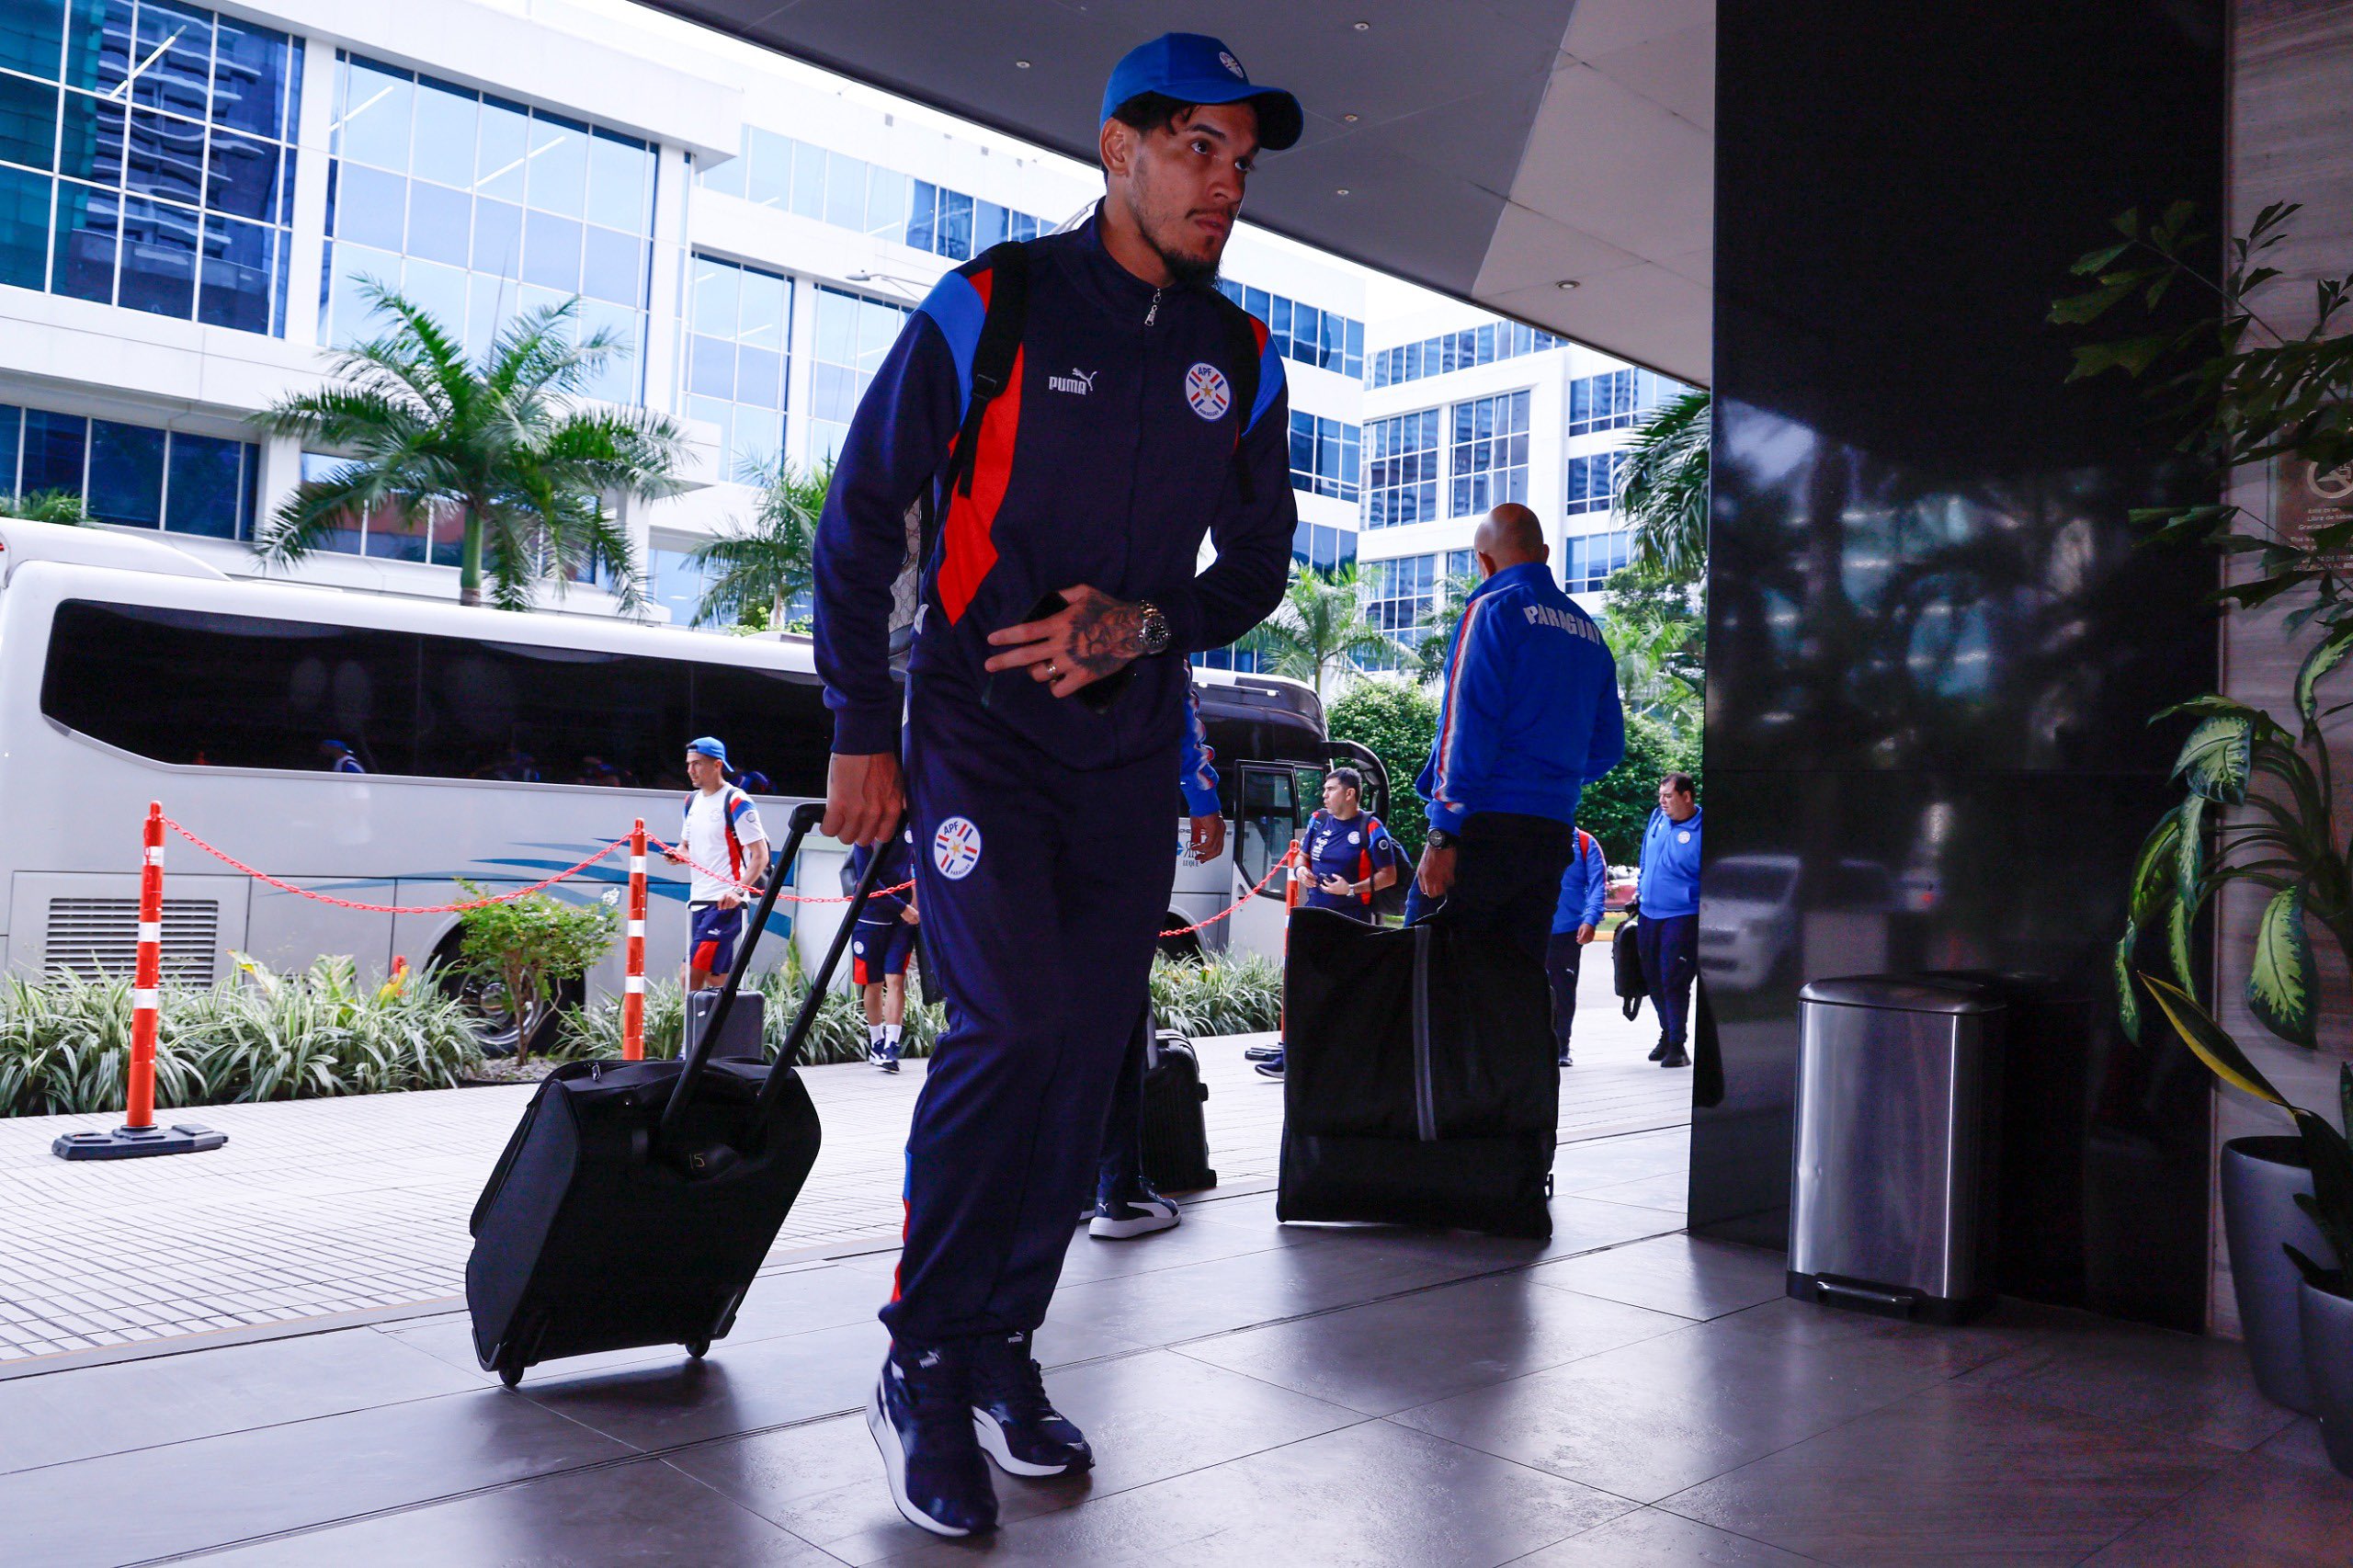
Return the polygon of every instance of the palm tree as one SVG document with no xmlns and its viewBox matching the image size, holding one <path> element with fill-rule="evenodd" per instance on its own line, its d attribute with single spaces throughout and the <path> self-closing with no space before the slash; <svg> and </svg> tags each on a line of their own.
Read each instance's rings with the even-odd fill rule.
<svg viewBox="0 0 2353 1568">
<path fill-rule="evenodd" d="M 463 521 L 459 599 L 468 606 L 483 603 L 484 577 L 499 608 L 529 609 L 538 585 L 552 576 L 558 587 L 600 559 L 612 571 L 615 597 L 626 611 L 643 608 L 642 586 L 628 533 L 606 506 L 607 497 L 653 498 L 675 493 L 683 441 L 676 425 L 656 414 L 586 406 L 581 400 L 598 367 L 621 347 L 605 329 L 569 342 L 577 300 L 522 313 L 505 327 L 475 365 L 436 318 L 395 292 L 370 282 L 365 293 L 395 321 L 387 334 L 335 357 L 340 384 L 282 398 L 260 420 L 267 429 L 347 453 L 351 460 L 298 489 L 258 532 L 254 549 L 267 563 L 289 564 L 322 547 L 330 534 L 369 513 L 408 520 L 453 515 Z"/>
<path fill-rule="evenodd" d="M 783 631 L 786 606 L 813 586 L 813 540 L 835 472 L 835 460 L 829 457 L 814 471 L 800 470 L 782 457 L 756 473 L 764 490 L 756 512 L 733 534 L 710 539 L 693 549 L 688 559 L 703 575 L 705 585 L 693 619 L 696 625 L 746 622 L 754 614 L 764 613 L 767 629 Z"/>
<path fill-rule="evenodd" d="M 1417 623 L 1426 634 L 1415 649 L 1417 674 L 1426 685 L 1442 680 L 1453 633 L 1479 581 L 1475 575 L 1457 574 L 1441 581 L 1432 608 Z"/>
<path fill-rule="evenodd" d="M 1666 401 L 1637 425 L 1616 479 L 1615 507 L 1632 525 L 1632 563 L 1658 579 L 1676 585 L 1697 583 L 1704 577 L 1708 538 L 1711 399 L 1708 392 L 1693 390 Z"/>
<path fill-rule="evenodd" d="M 89 520 L 83 497 L 71 490 L 46 489 L 13 494 L 0 494 L 0 517 L 66 526 L 85 526 Z"/>
<path fill-rule="evenodd" d="M 1391 638 L 1364 620 L 1354 562 L 1328 574 L 1296 564 L 1283 601 L 1259 630 L 1262 669 L 1311 683 L 1321 698 L 1325 670 L 1360 659 L 1376 659 L 1394 651 Z"/>
</svg>

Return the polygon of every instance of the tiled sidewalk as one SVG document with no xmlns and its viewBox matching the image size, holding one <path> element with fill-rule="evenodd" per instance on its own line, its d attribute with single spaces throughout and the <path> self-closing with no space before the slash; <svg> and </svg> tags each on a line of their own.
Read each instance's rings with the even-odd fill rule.
<svg viewBox="0 0 2353 1568">
<path fill-rule="evenodd" d="M 209 1108 L 179 1113 L 230 1133 L 225 1148 L 196 1156 L 67 1165 L 48 1153 L 59 1131 L 111 1125 L 114 1116 L 0 1119 L 0 1377 L 29 1369 L 32 1358 L 101 1356 L 190 1335 L 245 1335 L 344 1313 L 362 1322 L 444 1305 L 461 1292 L 471 1205 L 532 1090 L 520 1086 Z M 806 1071 L 825 1132 L 822 1155 L 777 1244 L 777 1260 L 858 1251 L 896 1240 L 904 1126 L 923 1077 L 918 1065 L 894 1078 L 848 1064 Z M 1608 1006 L 1581 1009 L 1581 1062 L 1563 1084 L 1563 1138 L 1585 1139 L 1688 1122 L 1688 1074 L 1662 1073 L 1640 1061 L 1647 1041 Z M 1225 1192 L 1272 1181 L 1281 1122 L 1280 1088 L 1250 1070 L 1241 1051 L 1256 1036 L 1202 1041 L 1212 1161 Z M 1628 1182 L 1610 1199 L 1681 1214 L 1681 1139 L 1665 1168 L 1622 1166 Z"/>
</svg>

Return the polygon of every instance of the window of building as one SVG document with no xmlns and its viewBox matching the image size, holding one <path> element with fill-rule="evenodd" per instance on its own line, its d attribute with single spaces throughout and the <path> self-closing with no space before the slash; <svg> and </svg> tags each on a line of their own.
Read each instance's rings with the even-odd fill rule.
<svg viewBox="0 0 2353 1568">
<path fill-rule="evenodd" d="M 1367 529 L 1399 526 L 1437 519 L 1439 469 L 1438 410 L 1430 409 L 1371 422 L 1364 430 L 1363 517 Z"/>
<path fill-rule="evenodd" d="M 739 156 L 698 171 L 697 180 L 704 188 L 963 261 L 1005 240 L 1028 240 L 1056 227 L 1051 221 L 931 184 L 862 160 L 757 128 L 745 127 Z"/>
<path fill-rule="evenodd" d="M 0 403 L 0 494 L 63 490 L 82 496 L 90 517 L 99 522 L 232 540 L 251 538 L 258 483 L 259 449 L 252 443 Z"/>
<path fill-rule="evenodd" d="M 1569 384 L 1567 436 L 1575 436 L 1632 426 L 1643 413 L 1688 390 L 1678 382 L 1650 371 L 1630 368 L 1572 380 Z"/>
<path fill-rule="evenodd" d="M 1284 358 L 1357 379 L 1363 376 L 1364 335 L 1362 322 L 1268 291 L 1221 278 L 1217 286 L 1227 297 L 1268 325 L 1271 343 Z"/>
<path fill-rule="evenodd" d="M 1302 520 L 1295 524 L 1293 557 L 1295 562 L 1321 572 L 1333 572 L 1357 560 L 1357 530 Z"/>
<path fill-rule="evenodd" d="M 322 548 L 339 552 L 452 567 L 461 564 L 463 519 L 452 510 L 438 508 L 428 513 L 406 518 L 387 508 L 345 517 L 321 541 Z M 327 479 L 347 465 L 346 459 L 308 450 L 301 455 L 301 476 L 305 483 Z"/>
<path fill-rule="evenodd" d="M 1259 667 L 1258 651 L 1245 641 L 1223 647 L 1195 653 L 1189 661 L 1197 667 L 1248 673 L 1256 673 Z"/>
<path fill-rule="evenodd" d="M 617 344 L 587 391 L 622 403 L 641 401 L 655 175 L 655 153 L 644 141 L 356 56 L 337 55 L 321 335 L 335 346 L 349 346 L 383 331 L 388 320 L 365 299 L 362 279 L 374 279 L 426 310 L 478 357 L 517 314 L 579 298 L 574 335 L 603 333 Z"/>
<path fill-rule="evenodd" d="M 0 282 L 251 333 L 283 335 L 295 153 L 290 145 L 300 93 L 300 51 L 291 37 L 193 6 L 138 0 L 10 0 L 0 10 Z"/>
<path fill-rule="evenodd" d="M 1612 508 L 1615 480 L 1626 456 L 1622 451 L 1608 451 L 1569 458 L 1566 462 L 1563 515 L 1575 515 L 1608 511 Z"/>
<path fill-rule="evenodd" d="M 1453 404 L 1451 415 L 1452 516 L 1476 516 L 1506 502 L 1526 503 L 1528 481 L 1529 392 L 1526 390 Z"/>
<path fill-rule="evenodd" d="M 687 370 L 687 413 L 719 425 L 725 473 L 756 483 L 783 453 L 791 302 L 790 280 L 774 273 L 699 255 L 693 257 L 690 335 Z"/>
<path fill-rule="evenodd" d="M 813 364 L 811 457 L 813 463 L 837 454 L 859 401 L 912 311 L 908 307 L 822 286 L 816 291 L 816 340 Z"/>
<path fill-rule="evenodd" d="M 1370 358 L 1370 384 L 1377 388 L 1564 347 L 1565 339 L 1522 323 L 1499 321 L 1375 352 Z"/>
<path fill-rule="evenodd" d="M 1621 529 L 1569 538 L 1565 542 L 1564 589 L 1572 594 L 1601 592 L 1609 574 L 1627 566 L 1631 558 L 1631 530 Z"/>
<path fill-rule="evenodd" d="M 340 741 L 369 773 L 528 782 L 686 789 L 678 735 L 725 735 L 736 767 L 764 773 L 777 793 L 822 796 L 832 727 L 815 678 L 713 664 L 169 608 L 69 599 L 55 612 L 40 701 L 44 714 L 93 737 L 166 763 L 322 771 L 333 763 L 321 743 Z"/>
<path fill-rule="evenodd" d="M 1358 500 L 1360 427 L 1293 409 L 1290 418 L 1290 479 L 1294 489 L 1352 502 Z"/>
<path fill-rule="evenodd" d="M 1365 615 L 1368 623 L 1389 633 L 1406 648 L 1412 648 L 1432 633 L 1425 623 L 1436 608 L 1441 590 L 1449 580 L 1471 576 L 1475 571 L 1472 551 L 1462 550 L 1364 562 L 1361 571 L 1367 592 Z"/>
</svg>

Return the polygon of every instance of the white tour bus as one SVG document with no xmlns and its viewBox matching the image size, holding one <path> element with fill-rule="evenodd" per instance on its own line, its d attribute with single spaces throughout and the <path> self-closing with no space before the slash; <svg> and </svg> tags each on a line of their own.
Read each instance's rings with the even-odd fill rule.
<svg viewBox="0 0 2353 1568">
<path fill-rule="evenodd" d="M 0 520 L 0 867 L 9 877 L 0 913 L 0 963 L 25 971 L 129 972 L 134 950 L 140 826 L 149 801 L 232 857 L 303 888 L 360 903 L 416 907 L 462 898 L 459 877 L 497 890 L 536 881 L 585 858 L 643 817 L 652 835 L 676 840 L 686 794 L 684 742 L 704 733 L 722 736 L 779 840 L 791 805 L 821 795 L 831 730 L 805 638 L 733 638 L 604 619 L 506 612 L 227 576 L 166 542 L 116 531 Z M 397 956 L 415 970 L 455 950 L 456 916 L 377 915 L 324 904 L 259 884 L 170 835 L 163 935 L 166 977 L 202 984 L 226 974 L 233 950 L 283 967 L 330 953 L 354 955 L 364 976 L 386 973 Z M 1297 682 L 1202 671 L 1205 713 L 1235 829 L 1218 862 L 1181 867 L 1172 926 L 1210 916 L 1259 879 L 1313 808 L 1324 749 L 1322 706 Z M 652 863 L 647 972 L 672 977 L 684 959 L 686 880 L 656 856 Z M 1201 949 L 1279 952 L 1281 878 L 1241 916 L 1204 932 Z M 835 928 L 838 906 L 779 904 L 769 931 L 798 936 L 807 960 Z M 842 846 L 813 840 L 788 892 L 838 893 Z M 556 888 L 568 900 L 624 896 L 625 851 Z M 587 983 L 596 994 L 620 990 L 620 944 Z"/>
</svg>

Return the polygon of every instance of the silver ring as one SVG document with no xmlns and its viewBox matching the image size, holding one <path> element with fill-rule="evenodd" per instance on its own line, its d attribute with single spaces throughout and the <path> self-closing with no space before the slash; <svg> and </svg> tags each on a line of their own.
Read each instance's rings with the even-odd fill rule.
<svg viewBox="0 0 2353 1568">
<path fill-rule="evenodd" d="M 1050 660 L 1045 665 L 1046 673 L 1051 676 L 1059 675 L 1055 664 Z"/>
</svg>

